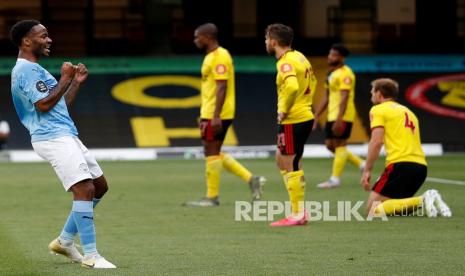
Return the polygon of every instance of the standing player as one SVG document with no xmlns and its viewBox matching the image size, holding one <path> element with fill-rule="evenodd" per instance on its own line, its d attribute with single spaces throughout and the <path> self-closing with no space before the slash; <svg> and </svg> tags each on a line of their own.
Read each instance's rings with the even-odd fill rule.
<svg viewBox="0 0 465 276">
<path fill-rule="evenodd" d="M 12 27 L 10 35 L 12 41 L 19 49 L 18 59 L 12 71 L 12 96 L 15 107 L 20 120 L 30 133 L 32 145 L 36 153 L 50 163 L 63 184 L 65 190 L 73 192 L 73 201 L 72 210 L 59 237 L 54 240 L 49 244 L 49 248 L 52 252 L 66 256 L 75 262 L 81 262 L 82 266 L 93 268 L 117 268 L 98 254 L 96 246 L 93 209 L 108 189 L 107 183 L 102 171 L 96 161 L 79 139 L 76 128 L 68 113 L 67 106 L 72 103 L 81 84 L 87 79 L 88 73 L 84 64 L 73 65 L 69 62 L 62 63 L 61 72 L 61 77 L 58 82 L 48 71 L 37 63 L 42 56 L 49 56 L 52 42 L 48 35 L 47 29 L 39 22 L 34 20 L 24 20 L 18 22 Z M 79 232 L 84 258 L 74 246 L 74 236 Z"/>
<path fill-rule="evenodd" d="M 421 196 L 413 197 L 425 180 L 427 173 L 427 165 L 421 145 L 419 123 L 415 114 L 406 107 L 395 102 L 398 94 L 398 83 L 390 79 L 378 79 L 372 82 L 371 100 L 374 105 L 370 111 L 370 118 L 371 136 L 366 164 L 361 179 L 361 184 L 366 191 L 370 191 L 370 183 L 371 173 L 374 163 L 384 142 L 386 153 L 386 167 L 384 172 L 373 187 L 367 203 L 367 212 L 375 208 L 375 212 L 391 215 L 424 208 L 428 217 L 436 217 L 438 213 L 445 217 L 451 217 L 452 213 L 436 190 L 428 190 Z M 377 206 L 371 206 L 376 202 L 383 202 Z"/>
<path fill-rule="evenodd" d="M 291 204 L 292 214 L 287 218 L 271 223 L 271 226 L 286 226 L 305 225 L 308 220 L 308 215 L 303 206 L 305 189 L 304 173 L 302 169 L 302 157 L 305 143 L 311 132 L 313 124 L 312 99 L 316 86 L 316 79 L 311 64 L 303 54 L 291 48 L 293 37 L 293 30 L 289 27 L 282 24 L 272 24 L 267 27 L 265 35 L 266 51 L 277 58 L 277 74 L 276 81 L 278 97 L 277 119 L 278 127 L 278 149 L 276 153 L 276 160 L 288 192 Z"/>
<path fill-rule="evenodd" d="M 339 186 L 341 182 L 340 177 L 344 169 L 347 159 L 361 169 L 363 168 L 364 164 L 363 160 L 346 149 L 347 140 L 350 136 L 353 122 L 355 118 L 356 114 L 354 102 L 355 90 L 355 76 L 351 68 L 344 64 L 345 59 L 349 54 L 348 48 L 341 44 L 334 44 L 330 50 L 328 57 L 328 62 L 330 69 L 326 82 L 326 92 L 315 114 L 315 123 L 314 128 L 316 128 L 319 116 L 327 107 L 328 111 L 327 120 L 325 128 L 326 138 L 325 143 L 327 148 L 334 153 L 334 157 L 332 169 L 332 174 L 328 181 L 318 184 L 317 187 L 322 188 L 330 188 Z"/>
<path fill-rule="evenodd" d="M 194 43 L 200 49 L 205 50 L 207 54 L 204 59 L 201 70 L 202 77 L 201 96 L 202 99 L 200 128 L 206 161 L 206 182 L 207 190 L 206 197 L 196 201 L 187 202 L 186 206 L 201 207 L 211 207 L 219 205 L 219 189 L 221 172 L 223 168 L 232 173 L 238 176 L 248 184 L 252 192 L 252 200 L 260 199 L 265 179 L 263 176 L 253 176 L 251 172 L 244 167 L 229 154 L 221 152 L 221 148 L 227 132 L 234 118 L 235 108 L 235 78 L 232 58 L 228 51 L 219 45 L 217 38 L 218 31 L 216 26 L 211 23 L 200 25 L 195 31 L 194 36 Z"/>
</svg>

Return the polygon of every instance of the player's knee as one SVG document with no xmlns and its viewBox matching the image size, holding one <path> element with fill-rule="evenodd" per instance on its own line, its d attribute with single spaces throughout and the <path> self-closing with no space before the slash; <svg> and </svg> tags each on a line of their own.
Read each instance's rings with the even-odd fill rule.
<svg viewBox="0 0 465 276">
<path fill-rule="evenodd" d="M 326 143 L 326 147 L 329 151 L 334 152 L 335 150 L 335 149 L 332 143 Z"/>
<path fill-rule="evenodd" d="M 90 181 L 86 182 L 86 185 L 84 185 L 82 191 L 84 195 L 89 198 L 90 196 L 90 199 L 94 198 L 95 190 L 95 188 L 92 182 Z"/>
<path fill-rule="evenodd" d="M 108 184 L 107 186 L 105 182 L 105 185 L 97 187 L 95 187 L 95 191 L 94 196 L 96 198 L 100 198 L 102 197 L 107 193 L 108 189 Z"/>
<path fill-rule="evenodd" d="M 219 155 L 220 153 L 222 144 L 221 141 L 211 141 L 204 143 L 204 152 L 206 156 Z"/>
<path fill-rule="evenodd" d="M 102 176 L 98 178 L 93 180 L 93 182 L 95 190 L 95 197 L 97 198 L 101 198 L 108 190 L 108 185 L 104 176 Z"/>
<path fill-rule="evenodd" d="M 77 183 L 71 187 L 71 191 L 73 192 L 75 201 L 76 200 L 84 200 L 89 201 L 93 199 L 94 198 L 95 190 L 92 180 L 88 179 Z"/>
</svg>

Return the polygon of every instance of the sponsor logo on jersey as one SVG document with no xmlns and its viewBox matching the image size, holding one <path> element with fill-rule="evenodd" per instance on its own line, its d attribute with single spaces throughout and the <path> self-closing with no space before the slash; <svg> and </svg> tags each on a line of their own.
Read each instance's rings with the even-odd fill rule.
<svg viewBox="0 0 465 276">
<path fill-rule="evenodd" d="M 43 81 L 40 80 L 36 82 L 36 87 L 37 91 L 42 92 L 40 93 L 44 93 L 48 91 L 48 87 L 46 85 Z"/>
<path fill-rule="evenodd" d="M 217 74 L 221 74 L 221 75 L 226 73 L 227 71 L 227 67 L 223 64 L 218 64 L 215 69 L 215 70 Z"/>
<path fill-rule="evenodd" d="M 292 65 L 288 64 L 289 63 L 285 63 L 281 65 L 280 69 L 282 73 L 286 73 L 292 71 L 293 67 L 292 69 Z"/>
<path fill-rule="evenodd" d="M 352 83 L 352 79 L 349 77 L 345 77 L 343 80 L 344 83 L 347 84 L 351 84 Z"/>
</svg>

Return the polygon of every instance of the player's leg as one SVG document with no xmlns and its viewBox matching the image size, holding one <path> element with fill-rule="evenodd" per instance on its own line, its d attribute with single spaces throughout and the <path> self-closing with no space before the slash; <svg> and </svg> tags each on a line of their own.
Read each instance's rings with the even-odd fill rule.
<svg viewBox="0 0 465 276">
<path fill-rule="evenodd" d="M 345 167 L 348 156 L 348 152 L 346 147 L 347 143 L 347 139 L 333 139 L 334 152 L 334 156 L 331 176 L 329 180 L 330 183 L 335 184 L 335 186 L 340 185 L 340 179 L 342 174 Z"/>
<path fill-rule="evenodd" d="M 326 135 L 325 142 L 326 148 L 334 154 L 335 154 L 336 146 L 337 141 L 336 140 L 337 136 L 334 135 L 332 129 L 334 122 L 327 122 L 325 126 L 325 137 Z M 339 179 L 332 176 L 327 181 L 317 184 L 318 189 L 319 188 L 330 188 L 338 186 L 340 183 Z M 333 160 L 333 171 L 336 158 L 336 154 Z"/>
<path fill-rule="evenodd" d="M 206 161 L 205 167 L 207 192 L 206 197 L 211 199 L 218 198 L 219 193 L 219 189 L 221 177 L 221 173 L 223 166 L 223 162 L 220 153 L 222 142 L 221 140 L 214 140 L 210 141 L 203 141 L 204 146 L 204 150 Z"/>
<path fill-rule="evenodd" d="M 301 166 L 301 160 L 303 153 L 305 143 L 311 131 L 313 120 L 307 122 L 291 125 L 279 125 L 278 130 L 278 149 L 276 153 L 276 157 L 277 165 L 281 172 L 285 170 L 287 172 L 283 179 L 287 189 L 290 198 L 292 215 L 289 217 L 271 224 L 271 226 L 285 226 L 302 225 L 307 223 L 308 217 L 304 208 L 305 186 L 304 173 Z"/>
<path fill-rule="evenodd" d="M 108 185 L 102 171 L 95 158 L 90 152 L 83 144 L 78 138 L 74 138 L 74 141 L 84 156 L 86 162 L 91 176 L 93 179 L 93 184 L 95 188 L 95 195 L 92 200 L 94 209 L 98 203 L 99 203 L 103 196 L 108 190 Z M 71 212 L 60 235 L 61 242 L 66 243 L 66 239 L 67 241 L 74 240 L 75 235 L 78 233 L 78 230 Z"/>
<path fill-rule="evenodd" d="M 347 151 L 347 161 L 348 161 L 354 165 L 361 170 L 362 172 L 365 166 L 365 160 L 363 159 L 359 156 L 355 154 L 348 150 Z"/>
<path fill-rule="evenodd" d="M 332 138 L 326 138 L 325 142 L 327 149 L 334 153 L 331 177 L 326 181 L 318 184 L 317 187 L 326 189 L 328 188 L 332 188 L 336 187 L 340 185 L 340 178 L 347 159 L 347 153 L 346 148 L 341 139 L 337 139 L 330 137 Z"/>
<path fill-rule="evenodd" d="M 341 181 L 340 179 L 346 164 L 348 160 L 353 163 L 357 165 L 359 168 L 363 168 L 364 164 L 362 159 L 350 152 L 347 148 L 347 140 L 350 136 L 351 131 L 352 127 L 352 123 L 348 122 L 344 122 L 344 129 L 340 135 L 337 135 L 332 132 L 332 123 L 327 125 L 329 126 L 326 129 L 327 138 L 328 138 L 327 146 L 334 154 L 331 176 L 328 181 L 318 184 L 318 188 L 331 188 L 336 187 L 340 185 Z"/>
<path fill-rule="evenodd" d="M 79 233 L 81 244 L 84 254 L 82 261 L 82 266 L 92 268 L 117 268 L 113 264 L 109 262 L 98 253 L 96 243 L 96 239 L 94 219 L 94 205 L 93 200 L 95 197 L 95 187 L 92 179 L 87 179 L 74 184 L 70 189 L 73 194 L 73 201 L 72 214 Z"/>
<path fill-rule="evenodd" d="M 92 198 L 93 204 L 94 209 L 101 200 L 108 190 L 108 185 L 106 179 L 103 174 L 103 172 L 99 165 L 94 156 L 87 148 L 78 138 L 74 138 L 75 142 L 79 147 L 85 159 L 89 169 L 89 171 L 92 177 L 93 184 L 95 188 L 95 194 L 93 200 Z"/>
<path fill-rule="evenodd" d="M 344 147 L 343 152 L 345 152 L 346 157 L 346 160 L 350 162 L 356 166 L 362 171 L 365 165 L 364 160 L 358 156 L 354 154 L 346 148 L 347 142 L 347 141 L 350 137 L 353 124 L 352 122 L 344 122 L 344 126 L 345 128 L 340 138 L 343 141 L 341 145 L 337 145 L 334 147 L 336 147 L 335 151 L 336 151 L 338 147 Z"/>
<path fill-rule="evenodd" d="M 390 199 L 374 191 L 371 191 L 369 195 L 367 200 L 366 209 L 366 215 L 368 215 L 376 210 L 380 204 L 384 201 Z"/>
<path fill-rule="evenodd" d="M 83 228 L 84 234 L 84 241 L 81 240 L 85 253 L 93 253 L 95 245 L 95 234 L 93 224 L 93 204 L 92 199 L 95 192 L 95 188 L 92 182 L 92 176 L 83 154 L 79 146 L 72 137 L 63 137 L 32 144 L 36 152 L 43 158 L 51 163 L 55 171 L 62 182 L 66 191 L 73 191 L 74 200 L 72 210 L 64 227 L 60 236 L 49 244 L 49 249 L 55 253 L 64 255 L 74 261 L 81 261 L 83 257 L 76 248 L 74 244 L 74 236 L 76 232 L 80 232 L 80 228 Z M 75 213 L 80 210 L 86 211 L 84 216 L 89 217 L 83 222 L 84 228 L 79 225 L 83 221 L 82 217 L 77 219 Z M 97 263 L 96 268 L 109 266 L 104 259 Z M 91 210 L 88 210 L 89 205 Z M 71 188 L 74 186 L 78 188 Z"/>
<path fill-rule="evenodd" d="M 282 155 L 279 149 L 279 147 L 275 154 L 275 158 L 276 164 L 279 170 L 283 180 L 283 182 L 286 186 L 287 188 L 287 179 L 286 175 L 288 171 L 287 170 L 283 160 Z"/>
<path fill-rule="evenodd" d="M 75 144 L 79 147 L 88 167 L 88 171 L 92 178 L 90 182 L 93 188 L 93 191 L 91 199 L 92 207 L 92 217 L 96 206 L 100 201 L 104 195 L 108 190 L 108 185 L 103 173 L 94 156 L 90 152 L 83 144 L 78 138 L 74 138 Z M 113 264 L 109 262 L 99 255 L 97 252 L 88 254 L 84 248 L 83 239 L 83 233 L 79 226 L 78 220 L 76 220 L 76 214 L 74 214 L 74 218 L 78 229 L 84 253 L 85 254 L 83 260 L 82 265 L 86 267 L 99 268 L 117 268 Z M 88 210 L 90 210 L 90 203 L 86 203 Z M 95 230 L 94 232 L 94 240 L 95 238 Z M 74 194 L 73 188 L 71 190 Z"/>
<path fill-rule="evenodd" d="M 186 206 L 195 207 L 211 207 L 220 205 L 218 200 L 221 174 L 223 163 L 220 153 L 223 139 L 217 139 L 216 134 L 211 126 L 211 121 L 206 119 L 202 119 L 199 125 L 200 129 L 205 158 L 205 174 L 207 191 L 206 192 L 206 196 L 202 199 L 185 203 Z"/>
<path fill-rule="evenodd" d="M 401 162 L 389 165 L 378 180 L 373 187 L 373 192 L 384 196 L 382 203 L 375 207 L 374 212 L 379 213 L 383 212 L 387 215 L 407 215 L 422 208 L 428 217 L 437 217 L 437 210 L 435 206 L 435 196 L 431 190 L 426 191 L 422 196 L 414 196 L 423 183 L 426 177 L 427 170 L 426 166 L 414 163 L 406 162 Z"/>
<path fill-rule="evenodd" d="M 69 146 L 72 141 L 72 137 L 63 137 L 46 141 L 41 141 L 32 143 L 33 148 L 38 155 L 50 163 L 67 191 L 73 184 L 86 178 L 90 178 L 90 174 L 86 174 L 83 170 L 77 175 L 73 175 L 72 173 L 68 173 L 68 161 L 72 163 L 72 160 L 79 159 L 79 157 L 76 153 L 75 147 L 71 146 L 72 151 Z M 76 248 L 74 241 L 74 238 L 77 231 L 73 216 L 71 211 L 63 229 L 59 237 L 50 242 L 48 248 L 52 253 L 64 255 L 74 262 L 81 262 L 83 258 L 81 254 Z"/>
<path fill-rule="evenodd" d="M 94 198 L 95 188 L 93 184 L 92 179 L 85 179 L 71 186 L 70 190 L 73 194 L 72 216 L 75 222 L 80 238 L 82 247 L 85 255 L 96 254 L 97 252 L 95 235 L 95 231 L 93 209 L 93 203 L 92 199 Z"/>
<path fill-rule="evenodd" d="M 221 151 L 220 155 L 222 159 L 223 163 L 223 168 L 229 172 L 241 178 L 244 182 L 248 184 L 251 190 L 252 194 L 252 200 L 257 200 L 261 198 L 262 191 L 262 187 L 266 181 L 265 177 L 256 175 L 253 175 L 250 171 L 234 158 L 230 155 Z M 219 140 L 224 141 L 225 137 L 230 126 L 233 120 L 222 120 L 222 132 L 217 134 L 216 137 Z"/>
</svg>

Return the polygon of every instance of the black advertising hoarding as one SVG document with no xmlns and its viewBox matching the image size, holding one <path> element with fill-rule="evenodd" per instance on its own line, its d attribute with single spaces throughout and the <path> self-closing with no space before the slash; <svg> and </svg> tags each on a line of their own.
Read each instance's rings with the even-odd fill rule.
<svg viewBox="0 0 465 276">
<path fill-rule="evenodd" d="M 81 138 L 89 148 L 161 147 L 200 146 L 197 122 L 199 111 L 199 72 L 201 57 L 172 60 L 154 59 L 135 60 L 99 59 L 87 61 L 91 74 L 78 96 L 70 112 L 77 125 Z M 355 131 L 362 132 L 365 137 L 369 131 L 368 112 L 370 108 L 370 83 L 374 78 L 389 77 L 399 81 L 401 91 L 399 102 L 411 108 L 419 117 L 423 143 L 442 143 L 446 150 L 465 150 L 465 82 L 463 57 L 390 57 L 354 57 L 348 60 L 356 73 L 356 105 L 362 127 Z M 276 97 L 274 60 L 269 58 L 242 58 L 236 59 L 236 118 L 232 130 L 227 139 L 227 145 L 271 145 L 275 143 Z M 17 118 L 11 101 L 9 69 L 12 61 L 1 63 L 0 76 L 1 116 L 10 122 L 11 132 L 9 147 L 13 149 L 31 149 L 29 137 Z M 310 58 L 319 79 L 319 96 L 323 92 L 321 88 L 326 69 L 324 58 Z M 307 142 L 313 144 L 323 144 L 324 138 L 322 130 L 318 129 Z M 46 66 L 56 77 L 61 61 L 53 59 Z"/>
</svg>

